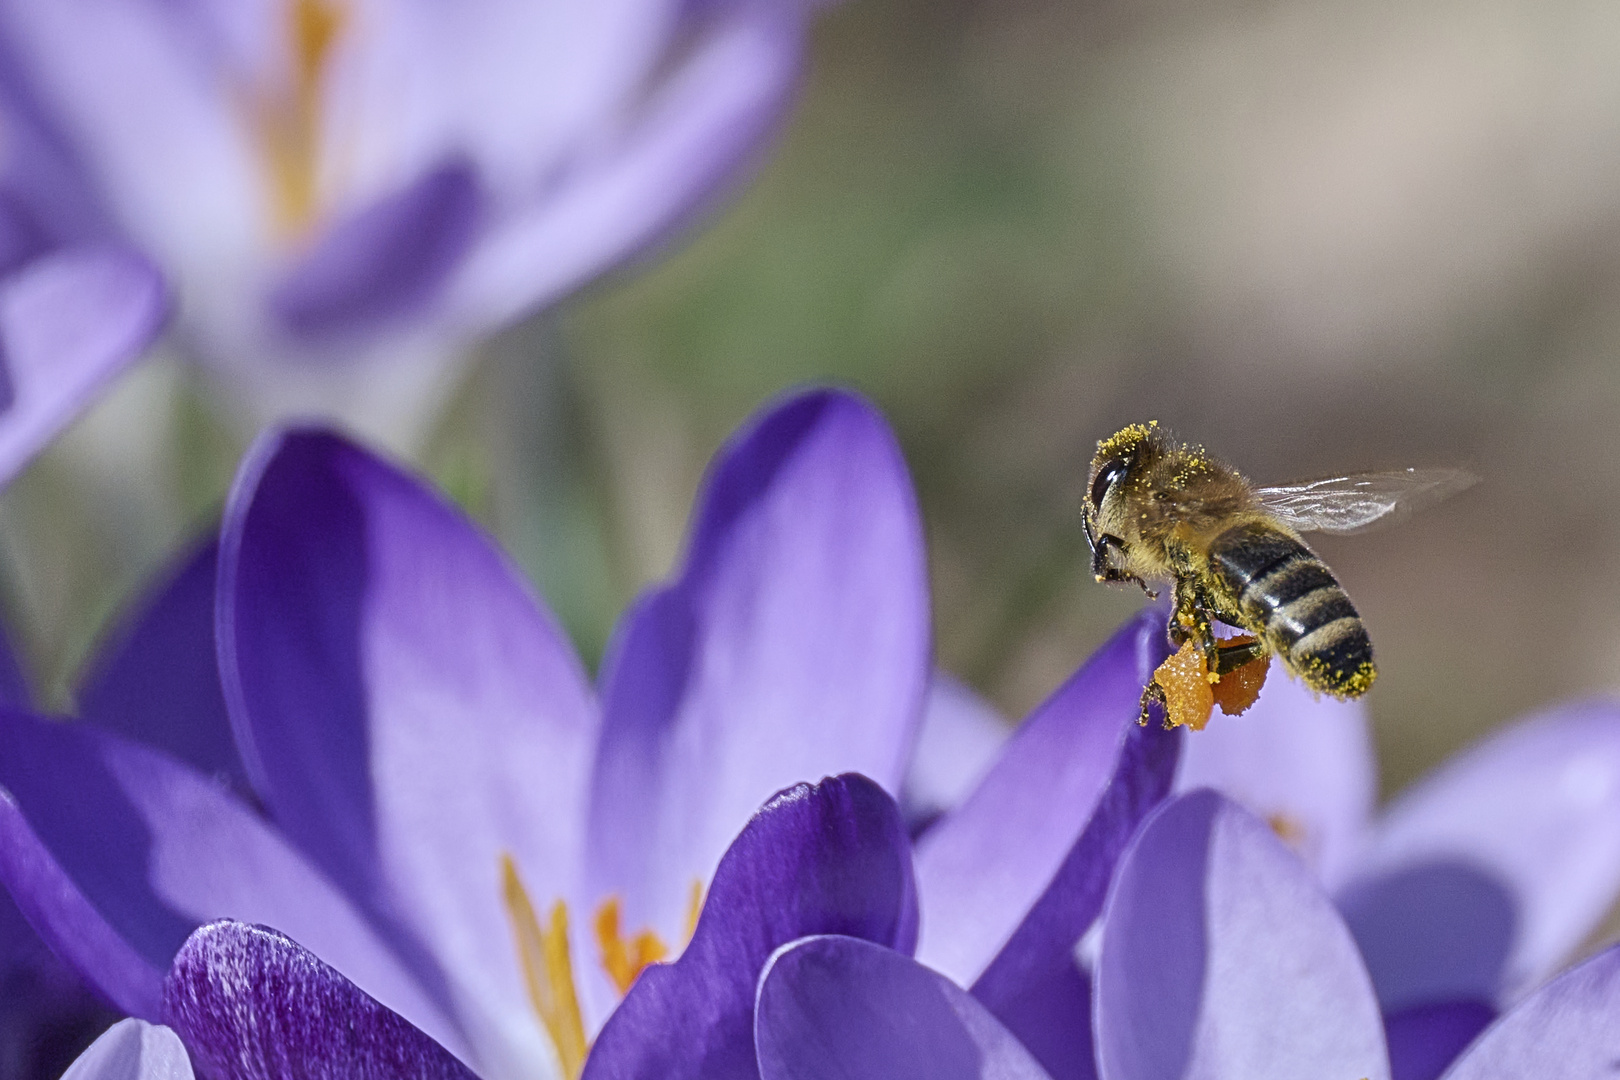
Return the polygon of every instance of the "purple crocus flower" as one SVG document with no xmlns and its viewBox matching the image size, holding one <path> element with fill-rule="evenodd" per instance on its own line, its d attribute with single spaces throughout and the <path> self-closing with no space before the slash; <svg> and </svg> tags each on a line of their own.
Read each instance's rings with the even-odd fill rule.
<svg viewBox="0 0 1620 1080">
<path fill-rule="evenodd" d="M 1300 1077 L 1391 1078 L 1379 1005 L 1352 934 L 1314 876 L 1265 822 L 1207 789 L 1171 800 L 1150 818 L 1119 865 L 1105 913 L 1096 969 L 1097 1074 L 1104 1080 L 1296 1080 Z M 755 1032 L 762 1080 L 889 1080 L 930 1077 L 1042 1079 L 1048 1075 L 998 1020 L 943 976 L 893 950 L 831 934 L 803 939 L 777 951 L 759 985 Z M 1447 1080 L 1506 1080 L 1532 1076 L 1571 1080 L 1609 1074 L 1620 1051 L 1620 949 L 1610 949 L 1540 988 L 1486 1030 L 1445 1074 Z"/>
<path fill-rule="evenodd" d="M 727 845 L 763 798 L 798 779 L 857 769 L 890 792 L 900 790 L 931 681 L 924 554 L 914 499 L 893 437 L 868 405 L 844 393 L 814 392 L 777 405 L 725 448 L 708 478 L 685 566 L 628 612 L 602 670 L 600 705 L 560 632 L 507 561 L 460 514 L 411 478 L 340 438 L 306 429 L 267 436 L 245 462 L 217 544 L 206 544 L 111 637 L 80 693 L 87 724 L 0 715 L 0 870 L 32 924 L 110 1000 L 136 1018 L 162 1020 L 164 974 L 191 930 L 219 917 L 274 926 L 491 1080 L 577 1069 L 585 1045 L 645 962 L 680 949 Z M 930 829 L 918 867 L 935 900 L 925 901 L 924 955 L 945 954 L 1013 1015 L 1022 999 L 1085 1010 L 1068 951 L 1099 908 L 1110 857 L 1170 782 L 1177 738 L 1130 724 L 1141 682 L 1164 654 L 1162 626 L 1136 619 L 1030 721 L 967 803 Z M 207 677 L 217 639 L 218 685 Z"/>
<path fill-rule="evenodd" d="M 1387 1022 L 1396 1080 L 1432 1080 L 1475 1033 L 1558 969 L 1600 923 L 1620 892 L 1620 706 L 1599 701 L 1556 706 L 1512 725 L 1453 759 L 1373 816 L 1374 765 L 1364 709 L 1358 704 L 1315 700 L 1296 684 L 1274 679 L 1249 714 L 1219 720 L 1188 740 L 1178 787 L 1217 787 L 1265 819 L 1311 864 L 1336 901 L 1360 948 Z"/>
<path fill-rule="evenodd" d="M 622 981 L 659 948 L 677 949 L 726 844 L 765 797 L 800 778 L 856 769 L 898 789 L 931 676 L 921 527 L 903 462 L 885 424 L 863 401 L 838 393 L 808 393 L 772 409 L 724 450 L 709 479 L 684 569 L 630 610 L 602 674 L 602 705 L 567 642 L 516 570 L 463 515 L 410 477 L 334 435 L 305 429 L 268 435 L 245 461 L 216 547 L 208 544 L 111 639 L 82 694 L 91 724 L 61 725 L 14 714 L 0 717 L 0 782 L 13 798 L 0 809 L 0 865 L 24 914 L 110 1000 L 135 1017 L 160 1020 L 163 975 L 189 931 L 220 916 L 276 926 L 494 1080 L 548 1072 L 561 1041 L 583 1042 L 621 993 L 596 961 L 598 935 L 625 947 Z M 534 981 L 576 981 L 581 1016 L 536 1016 Z M 561 936 L 579 963 L 546 970 L 541 944 Z M 197 658 L 216 651 L 218 693 L 199 685 Z M 591 933 L 612 891 L 619 929 Z"/>
<path fill-rule="evenodd" d="M 114 224 L 105 217 L 59 126 L 55 126 L 18 76 L 10 43 L 0 36 L 0 208 L 0 484 L 6 481 L 122 367 L 141 353 L 161 328 L 168 309 L 167 295 L 156 270 L 122 241 Z"/>
<path fill-rule="evenodd" d="M 384 427 L 410 422 L 442 389 L 451 363 L 489 332 L 560 297 L 677 231 L 751 160 L 782 117 L 799 69 L 810 5 L 803 0 L 595 0 L 486 0 L 443 6 L 372 0 L 276 0 L 256 4 L 8 0 L 0 9 L 0 28 L 11 45 L 5 68 L 60 133 L 120 228 L 154 258 L 178 288 L 183 344 L 230 379 L 240 405 L 260 415 L 315 409 Z"/>
</svg>

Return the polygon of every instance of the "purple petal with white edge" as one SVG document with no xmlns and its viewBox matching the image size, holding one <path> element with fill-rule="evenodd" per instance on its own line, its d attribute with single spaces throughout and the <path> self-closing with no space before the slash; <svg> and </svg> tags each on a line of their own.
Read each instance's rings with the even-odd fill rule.
<svg viewBox="0 0 1620 1080">
<path fill-rule="evenodd" d="M 620 895 L 630 926 L 649 925 L 668 941 L 680 934 L 691 889 L 707 881 L 721 855 L 754 810 L 774 792 L 806 778 L 855 770 L 898 792 L 915 737 L 930 674 L 928 585 L 919 515 L 901 453 L 882 417 L 864 400 L 841 391 L 800 393 L 772 408 L 728 444 L 710 469 L 685 566 L 675 583 L 643 597 L 625 617 L 602 669 L 604 728 L 593 775 L 587 853 L 591 895 Z"/>
<path fill-rule="evenodd" d="M 755 1037 L 761 1080 L 1047 1080 L 1047 1074 L 1012 1034 L 971 996 L 946 978 L 899 953 L 862 940 L 836 936 L 812 937 L 785 947 L 774 956 L 761 980 L 755 1016 Z"/>
<path fill-rule="evenodd" d="M 914 752 L 907 772 L 901 801 L 914 833 L 963 801 L 975 789 L 990 768 L 1013 729 L 994 707 L 957 679 L 942 670 L 934 672 Z"/>
<path fill-rule="evenodd" d="M 0 806 L 0 871 L 23 913 L 52 947 L 116 1004 L 138 1016 L 154 1020 L 158 985 L 175 952 L 195 925 L 222 916 L 275 921 L 292 931 L 351 978 L 440 1037 L 457 1041 L 454 1029 L 372 929 L 338 891 L 254 813 L 223 788 L 162 753 L 83 724 L 54 722 L 18 713 L 0 713 L 0 783 L 11 795 Z"/>
<path fill-rule="evenodd" d="M 659 84 L 620 138 L 591 145 L 554 185 L 532 194 L 529 206 L 502 224 L 472 251 L 452 291 L 450 303 L 467 325 L 477 327 L 506 322 L 550 303 L 671 234 L 715 200 L 717 191 L 758 153 L 787 110 L 797 83 L 803 56 L 806 16 L 800 4 L 743 0 L 695 31 L 693 45 L 675 71 Z"/>
<path fill-rule="evenodd" d="M 142 258 L 111 248 L 71 247 L 38 258 L 0 283 L 0 363 L 4 379 L 0 398 L 0 483 L 12 478 L 31 457 L 91 400 L 104 384 L 139 356 L 160 330 L 169 308 L 168 296 L 155 269 Z"/>
<path fill-rule="evenodd" d="M 286 936 L 266 927 L 222 920 L 197 929 L 178 952 L 164 987 L 164 1021 L 178 1031 L 203 1074 L 217 1080 L 477 1080 L 449 1051 Z"/>
<path fill-rule="evenodd" d="M 746 826 L 719 865 L 692 940 L 676 963 L 648 966 L 604 1026 L 586 1063 L 584 1080 L 698 1080 L 754 1080 L 758 1077 L 752 1027 L 757 981 L 772 952 L 792 940 L 821 933 L 857 937 L 909 955 L 916 942 L 917 911 L 908 840 L 897 805 L 878 785 L 857 774 L 789 788 L 767 803 Z"/>
<path fill-rule="evenodd" d="M 502 890 L 502 858 L 510 855 L 538 907 L 575 896 L 587 776 L 597 717 L 588 682 L 567 641 L 514 567 L 478 528 L 416 480 L 334 434 L 296 429 L 264 438 L 243 465 L 222 529 L 218 631 L 222 680 L 245 763 L 272 817 L 302 850 L 392 933 L 397 947 L 420 941 L 447 980 L 486 1077 L 522 1075 L 550 1053 L 528 1001 Z"/>
<path fill-rule="evenodd" d="M 1262 821 L 1217 793 L 1202 790 L 1169 801 L 1147 822 L 1122 860 L 1105 911 L 1096 978 L 1094 1021 L 1102 1080 L 1176 1080 L 1195 1077 L 1289 1080 L 1305 1077 L 1388 1078 L 1390 1074 L 1376 999 L 1352 938 L 1311 873 Z"/>
<path fill-rule="evenodd" d="M 116 1023 L 91 1045 L 62 1076 L 60 1080 L 192 1080 L 194 1074 L 184 1045 L 172 1029 L 132 1018 Z"/>
<path fill-rule="evenodd" d="M 332 226 L 271 292 L 268 303 L 282 326 L 296 337 L 309 338 L 368 331 L 384 322 L 422 313 L 470 247 L 478 226 L 482 199 L 477 174 L 471 162 L 457 157 L 433 169 L 401 191 Z"/>
<path fill-rule="evenodd" d="M 1496 1011 L 1490 1005 L 1475 1001 L 1452 1001 L 1415 1006 L 1385 1017 L 1385 1030 L 1391 1064 L 1392 1080 L 1436 1080 L 1462 1051 L 1496 1018 Z"/>
<path fill-rule="evenodd" d="M 1620 1058 L 1620 949 L 1614 947 L 1588 960 L 1541 987 L 1484 1032 L 1444 1076 L 1446 1080 L 1587 1080 L 1614 1075 Z"/>
<path fill-rule="evenodd" d="M 1330 891 L 1345 879 L 1366 840 L 1377 790 L 1376 764 L 1365 706 L 1361 701 L 1343 702 L 1317 695 L 1275 665 L 1257 701 L 1240 716 L 1216 715 L 1206 730 L 1188 734 L 1175 789 L 1182 792 L 1207 787 L 1219 790 L 1270 823 L 1312 867 Z"/>
<path fill-rule="evenodd" d="M 101 727 L 167 751 L 203 773 L 227 783 L 242 797 L 254 797 L 234 743 L 219 681 L 214 634 L 217 539 L 212 534 L 187 553 L 155 588 L 150 590 L 99 647 L 76 694 L 79 715 Z"/>
<path fill-rule="evenodd" d="M 1163 612 L 1151 608 L 1128 621 L 1018 728 L 985 779 L 963 804 L 920 837 L 916 856 L 923 912 L 919 960 L 965 985 L 980 977 L 1052 883 L 1092 821 L 1117 771 L 1127 734 L 1137 730 L 1154 743 L 1167 741 L 1136 725 L 1142 688 L 1167 653 Z M 1073 932 L 1070 944 L 1083 933 L 1096 909 Z M 1110 868 L 1102 865 L 1103 889 Z"/>
<path fill-rule="evenodd" d="M 1468 998 L 1506 1003 L 1540 982 L 1596 927 L 1620 890 L 1620 704 L 1593 702 L 1560 706 L 1515 725 L 1458 756 L 1396 800 L 1379 822 L 1360 874 L 1340 895 L 1340 903 L 1363 949 L 1386 1011 L 1428 1001 Z"/>
</svg>

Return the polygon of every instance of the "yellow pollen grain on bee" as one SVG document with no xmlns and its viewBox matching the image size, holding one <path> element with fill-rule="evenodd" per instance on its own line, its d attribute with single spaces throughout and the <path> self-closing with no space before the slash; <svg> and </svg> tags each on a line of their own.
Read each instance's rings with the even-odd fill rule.
<svg viewBox="0 0 1620 1080">
<path fill-rule="evenodd" d="M 332 57 L 350 17 L 346 7 L 331 0 L 291 0 L 286 8 L 285 31 L 291 70 L 284 86 L 255 96 L 254 115 L 269 181 L 272 217 L 278 231 L 290 238 L 304 234 L 317 216 L 320 142 L 322 135 L 322 101 Z"/>
<path fill-rule="evenodd" d="M 510 854 L 501 855 L 503 900 L 513 929 L 520 965 L 531 1003 L 553 1043 L 563 1075 L 568 1080 L 578 1080 L 589 1048 L 574 982 L 568 935 L 567 904 L 559 900 L 552 907 L 545 925 L 541 923 Z"/>
<path fill-rule="evenodd" d="M 594 927 L 604 969 L 612 980 L 621 995 L 627 994 L 638 975 L 647 965 L 662 960 L 669 955 L 669 949 L 651 929 L 643 929 L 628 940 L 623 937 L 620 930 L 621 906 L 618 897 L 610 897 L 598 907 L 594 921 Z"/>
</svg>

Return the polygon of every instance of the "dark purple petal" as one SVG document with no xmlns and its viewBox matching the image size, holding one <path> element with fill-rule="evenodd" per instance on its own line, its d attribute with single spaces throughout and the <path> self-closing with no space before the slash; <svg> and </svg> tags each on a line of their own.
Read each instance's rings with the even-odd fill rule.
<svg viewBox="0 0 1620 1080">
<path fill-rule="evenodd" d="M 168 298 L 157 272 L 143 259 L 112 248 L 76 247 L 59 250 L 35 260 L 0 283 L 0 442 L 0 483 L 10 479 L 30 458 L 92 399 L 105 383 L 141 354 L 158 332 L 168 312 Z"/>
<path fill-rule="evenodd" d="M 761 1080 L 1046 1080 L 1047 1075 L 1022 1045 L 976 1000 L 945 977 L 890 949 L 849 937 L 823 936 L 797 942 L 775 955 L 761 981 L 755 1015 L 756 1044 Z"/>
<path fill-rule="evenodd" d="M 836 934 L 864 939 L 907 954 L 915 946 L 917 927 L 916 895 L 904 823 L 893 800 L 873 782 L 855 774 L 792 787 L 775 797 L 750 821 L 720 862 L 691 944 L 674 964 L 647 967 L 601 1032 L 584 1069 L 587 1080 L 683 1080 L 753 1080 L 758 1077 L 751 1026 L 758 978 L 773 950 L 790 941 L 815 934 Z"/>
<path fill-rule="evenodd" d="M 518 572 L 481 531 L 419 482 L 336 435 L 302 429 L 266 437 L 245 462 L 222 528 L 219 633 L 222 681 L 246 764 L 272 818 L 405 949 L 417 942 L 429 955 L 407 954 L 422 979 L 447 978 L 476 1047 L 480 1068 L 497 1073 L 545 1051 L 526 992 L 501 889 L 502 858 L 510 854 L 537 907 L 574 897 L 581 857 L 583 801 L 597 716 L 587 680 L 572 649 Z"/>
<path fill-rule="evenodd" d="M 528 190 L 525 206 L 500 223 L 470 255 L 452 293 L 452 305 L 470 325 L 502 324 L 556 300 L 670 235 L 716 201 L 718 191 L 746 165 L 776 128 L 792 99 L 803 57 L 806 13 L 800 4 L 763 0 L 726 4 L 723 16 L 686 26 L 679 39 L 685 51 L 616 138 L 588 140 L 548 186 Z"/>
<path fill-rule="evenodd" d="M 1314 693 L 1275 664 L 1256 703 L 1239 716 L 1216 715 L 1205 731 L 1188 734 L 1176 785 L 1178 792 L 1204 787 L 1216 789 L 1273 824 L 1332 891 L 1351 872 L 1367 838 L 1377 790 L 1376 764 L 1365 703 L 1359 701 L 1343 702 Z"/>
<path fill-rule="evenodd" d="M 1341 904 L 1367 959 L 1386 1011 L 1428 1001 L 1468 998 L 1501 1002 L 1513 1000 L 1547 977 L 1600 922 L 1620 891 L 1620 704 L 1593 702 L 1558 707 L 1509 728 L 1454 759 L 1396 800 L 1380 821 L 1359 876 L 1341 895 Z"/>
<path fill-rule="evenodd" d="M 60 1080 L 193 1080 L 191 1061 L 180 1039 L 172 1029 L 132 1018 L 121 1021 L 109 1029 L 86 1050 Z"/>
<path fill-rule="evenodd" d="M 120 1017 L 92 993 L 82 980 L 44 944 L 17 908 L 4 888 L 0 888 L 0 1075 L 11 1080 L 56 1080 L 94 1037 Z M 0 836 L 6 832 L 6 825 L 0 822 Z M 0 809 L 0 820 L 9 813 Z"/>
<path fill-rule="evenodd" d="M 365 331 L 392 319 L 421 314 L 459 263 L 473 241 L 479 223 L 481 200 L 478 176 L 471 162 L 457 157 L 430 170 L 409 186 L 333 225 L 270 294 L 269 305 L 280 322 L 293 335 L 304 338 Z"/>
<path fill-rule="evenodd" d="M 1388 1078 L 1389 1070 L 1378 1006 L 1353 940 L 1311 873 L 1262 821 L 1223 797 L 1207 790 L 1172 799 L 1149 819 L 1122 860 L 1106 906 L 1096 977 L 1095 1024 L 1100 1075 L 1106 1080 L 1177 1080 L 1195 1077 L 1290 1080 L 1307 1077 Z"/>
<path fill-rule="evenodd" d="M 355 981 L 444 1038 L 457 1038 L 447 1021 L 343 896 L 248 808 L 223 788 L 165 755 L 81 723 L 52 722 L 18 713 L 0 713 L 0 783 L 11 795 L 0 803 L 0 871 L 22 911 L 49 944 L 112 1001 L 132 1014 L 155 1020 L 159 982 L 176 950 L 198 924 L 214 918 L 272 919 L 286 926 Z"/>
<path fill-rule="evenodd" d="M 1490 1005 L 1477 1001 L 1450 1001 L 1414 1006 L 1385 1017 L 1385 1028 L 1391 1065 L 1392 1080 L 1435 1080 L 1498 1014 Z"/>
<path fill-rule="evenodd" d="M 166 578 L 141 599 L 103 643 L 89 665 L 76 697 L 80 715 L 104 728 L 167 751 L 202 772 L 228 783 L 241 795 L 251 797 L 251 790 L 235 747 L 219 681 L 214 639 L 217 538 L 209 535 L 170 570 Z"/>
<path fill-rule="evenodd" d="M 1620 1065 L 1620 949 L 1614 947 L 1581 964 L 1536 991 L 1485 1031 L 1445 1075 L 1445 1080 L 1591 1080 L 1613 1076 Z"/>
<path fill-rule="evenodd" d="M 940 820 L 919 842 L 918 873 L 923 912 L 919 958 L 960 981 L 1025 1043 L 1055 1078 L 1091 1076 L 1089 983 L 1074 961 L 1074 946 L 1100 912 L 1115 861 L 1142 818 L 1167 794 L 1175 771 L 1181 732 L 1136 725 L 1142 688 L 1166 653 L 1163 611 L 1148 610 L 1129 622 L 1019 728 L 982 784 L 956 811 Z"/>
<path fill-rule="evenodd" d="M 265 927 L 222 920 L 196 930 L 177 954 L 164 986 L 164 1020 L 180 1034 L 200 1070 L 212 1080 L 475 1080 L 474 1075 L 443 1047 L 283 934 Z"/>
<path fill-rule="evenodd" d="M 798 395 L 772 408 L 724 448 L 710 470 L 685 565 L 674 584 L 643 597 L 625 618 L 603 670 L 604 726 L 593 778 L 587 851 L 592 894 L 621 896 L 629 925 L 650 925 L 668 940 L 680 933 L 691 888 L 708 880 L 718 859 L 750 815 L 773 792 L 807 778 L 858 770 L 894 793 L 901 784 L 927 690 L 930 671 L 927 581 L 920 521 L 906 469 L 891 431 L 870 404 L 846 392 L 824 391 Z"/>
</svg>

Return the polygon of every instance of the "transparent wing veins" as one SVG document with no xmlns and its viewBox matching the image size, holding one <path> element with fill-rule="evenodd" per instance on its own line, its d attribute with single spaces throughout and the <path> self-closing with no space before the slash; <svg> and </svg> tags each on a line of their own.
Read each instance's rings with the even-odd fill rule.
<svg viewBox="0 0 1620 1080">
<path fill-rule="evenodd" d="M 1255 489 L 1258 500 L 1292 529 L 1303 532 L 1351 533 L 1399 521 L 1477 483 L 1480 477 L 1465 470 L 1453 468 L 1413 468 L 1397 470 L 1359 473 Z"/>
</svg>

